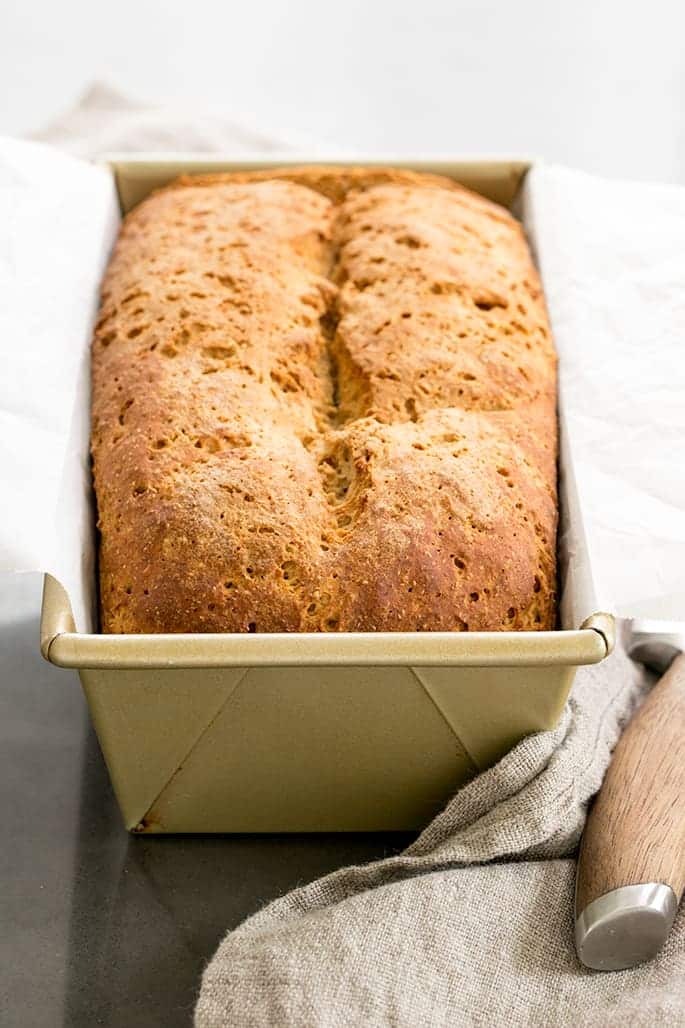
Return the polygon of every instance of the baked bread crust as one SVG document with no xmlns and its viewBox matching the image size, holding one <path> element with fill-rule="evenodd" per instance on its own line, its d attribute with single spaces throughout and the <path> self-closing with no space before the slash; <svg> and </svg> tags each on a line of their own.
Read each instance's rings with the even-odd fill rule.
<svg viewBox="0 0 685 1028">
<path fill-rule="evenodd" d="M 556 361 L 541 289 L 521 228 L 508 212 L 446 179 L 402 170 L 317 167 L 183 178 L 148 198 L 126 218 L 107 273 L 93 346 L 93 463 L 99 516 L 101 621 L 104 632 L 385 631 L 547 629 L 555 626 L 556 468 Z"/>
</svg>

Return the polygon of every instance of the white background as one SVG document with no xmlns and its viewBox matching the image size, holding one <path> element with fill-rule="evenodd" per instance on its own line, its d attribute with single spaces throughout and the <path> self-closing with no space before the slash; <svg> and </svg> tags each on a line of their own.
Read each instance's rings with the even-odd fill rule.
<svg viewBox="0 0 685 1028">
<path fill-rule="evenodd" d="M 220 112 L 256 129 L 305 145 L 310 141 L 369 152 L 500 153 L 538 156 L 613 175 L 679 181 L 685 180 L 685 130 L 682 117 L 685 92 L 685 4 L 678 0 L 516 0 L 397 0 L 337 0 L 266 0 L 214 3 L 203 0 L 118 0 L 54 0 L 50 3 L 3 0 L 0 18 L 0 132 L 32 132 L 73 104 L 93 80 L 103 81 L 140 100 L 187 104 Z"/>
</svg>

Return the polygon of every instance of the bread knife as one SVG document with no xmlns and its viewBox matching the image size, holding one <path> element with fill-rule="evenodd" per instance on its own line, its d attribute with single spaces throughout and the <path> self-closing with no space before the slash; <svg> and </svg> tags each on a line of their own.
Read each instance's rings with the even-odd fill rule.
<svg viewBox="0 0 685 1028">
<path fill-rule="evenodd" d="M 590 810 L 579 853 L 575 903 L 575 943 L 580 962 L 595 970 L 623 970 L 650 959 L 658 953 L 670 932 L 685 885 L 685 625 L 666 622 L 634 620 L 628 654 L 662 676 L 630 722 L 619 741 L 600 790 Z"/>
</svg>

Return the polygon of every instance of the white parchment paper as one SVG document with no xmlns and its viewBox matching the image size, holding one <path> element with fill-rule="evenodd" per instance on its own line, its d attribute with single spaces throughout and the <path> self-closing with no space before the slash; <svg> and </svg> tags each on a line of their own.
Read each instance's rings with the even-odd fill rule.
<svg viewBox="0 0 685 1028">
<path fill-rule="evenodd" d="M 78 629 L 89 632 L 94 625 L 94 528 L 88 452 L 89 418 L 89 344 L 97 304 L 98 288 L 120 220 L 113 181 L 107 170 L 72 158 L 39 144 L 0 139 L 0 336 L 3 368 L 0 383 L 0 566 L 1 570 L 50 571 L 67 588 Z"/>
<path fill-rule="evenodd" d="M 685 188 L 611 182 L 566 169 L 539 165 L 528 174 L 522 197 L 523 218 L 541 269 L 557 347 L 567 434 L 584 519 L 598 608 L 628 615 L 685 618 Z M 120 220 L 113 181 L 108 171 L 40 145 L 0 138 L 0 330 L 4 369 L 0 381 L 0 570 L 49 571 L 66 587 L 79 631 L 93 629 L 95 590 L 94 526 L 88 453 L 89 417 L 89 347 L 100 282 Z"/>
<path fill-rule="evenodd" d="M 569 442 L 599 608 L 623 615 L 685 619 L 685 189 L 676 186 L 635 184 L 605 180 L 563 168 L 539 165 L 527 175 L 522 198 L 525 225 L 539 262 L 560 362 L 560 384 Z"/>
</svg>

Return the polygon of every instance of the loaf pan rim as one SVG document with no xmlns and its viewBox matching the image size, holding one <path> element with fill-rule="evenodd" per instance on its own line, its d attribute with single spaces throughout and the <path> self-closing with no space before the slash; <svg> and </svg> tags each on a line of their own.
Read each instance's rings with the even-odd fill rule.
<svg viewBox="0 0 685 1028">
<path fill-rule="evenodd" d="M 45 575 L 41 621 L 41 652 L 47 661 L 63 668 L 120 669 L 219 667 L 372 666 L 489 666 L 508 667 L 531 666 L 578 666 L 601 662 L 613 649 L 614 620 L 611 614 L 594 614 L 579 629 L 526 632 L 257 633 L 99 634 L 75 632 L 68 597 L 59 582 L 50 575 Z"/>
</svg>

